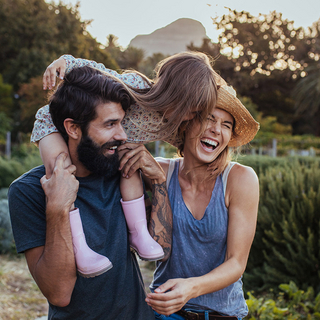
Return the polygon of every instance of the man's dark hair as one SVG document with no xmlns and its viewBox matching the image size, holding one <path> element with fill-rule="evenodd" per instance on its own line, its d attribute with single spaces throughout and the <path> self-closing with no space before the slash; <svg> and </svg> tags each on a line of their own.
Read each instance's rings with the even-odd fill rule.
<svg viewBox="0 0 320 320">
<path fill-rule="evenodd" d="M 67 143 L 68 137 L 64 125 L 64 120 L 68 118 L 73 119 L 74 123 L 79 125 L 83 134 L 87 135 L 87 129 L 90 122 L 96 118 L 96 108 L 99 104 L 111 102 L 120 103 L 125 112 L 134 101 L 124 84 L 119 80 L 90 67 L 87 66 L 74 69 L 69 73 L 65 75 L 63 82 L 61 82 L 56 90 L 51 97 L 49 103 L 51 116 L 54 124 Z"/>
</svg>

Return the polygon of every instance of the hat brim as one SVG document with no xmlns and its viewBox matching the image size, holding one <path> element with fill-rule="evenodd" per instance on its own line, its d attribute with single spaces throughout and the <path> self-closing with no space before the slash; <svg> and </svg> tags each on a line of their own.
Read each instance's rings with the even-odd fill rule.
<svg viewBox="0 0 320 320">
<path fill-rule="evenodd" d="M 237 147 L 242 146 L 248 143 L 253 140 L 258 131 L 260 126 L 258 122 L 254 119 L 250 113 L 237 97 L 233 95 L 223 86 L 218 89 L 218 97 L 216 107 L 226 111 L 234 117 L 235 122 L 233 130 L 233 134 L 228 146 L 233 147 Z"/>
<path fill-rule="evenodd" d="M 162 140 L 167 142 L 175 147 L 179 147 L 182 141 L 176 136 L 164 138 L 165 133 L 161 132 L 157 132 L 163 124 L 161 115 L 157 112 L 147 110 L 134 103 L 128 110 L 127 110 L 122 124 L 128 137 L 128 142 L 139 143 L 143 143 L 143 144 L 155 141 Z M 253 140 L 259 129 L 259 124 L 236 96 L 234 89 L 234 95 L 230 90 L 231 87 L 224 85 L 218 88 L 218 94 L 216 108 L 224 110 L 231 114 L 234 118 L 235 122 L 232 137 L 228 144 L 229 147 L 238 147 L 246 144 Z"/>
</svg>

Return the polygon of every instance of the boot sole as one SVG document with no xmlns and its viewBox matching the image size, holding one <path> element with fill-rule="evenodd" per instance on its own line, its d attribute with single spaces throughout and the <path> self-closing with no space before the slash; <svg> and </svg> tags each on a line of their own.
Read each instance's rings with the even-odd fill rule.
<svg viewBox="0 0 320 320">
<path fill-rule="evenodd" d="M 156 261 L 160 260 L 164 258 L 164 254 L 160 256 L 155 256 L 149 257 L 140 255 L 139 253 L 134 247 L 130 246 L 133 252 L 134 252 L 138 255 L 141 260 L 146 261 Z"/>
<path fill-rule="evenodd" d="M 111 264 L 104 268 L 95 272 L 90 273 L 86 274 L 87 273 L 82 273 L 81 271 L 77 270 L 77 273 L 81 276 L 85 278 L 92 278 L 100 275 L 108 271 L 113 267 L 112 262 Z"/>
</svg>

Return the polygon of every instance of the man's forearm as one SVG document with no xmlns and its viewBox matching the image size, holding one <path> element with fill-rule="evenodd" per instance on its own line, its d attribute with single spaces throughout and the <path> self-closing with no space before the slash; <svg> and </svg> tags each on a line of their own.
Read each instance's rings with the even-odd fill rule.
<svg viewBox="0 0 320 320">
<path fill-rule="evenodd" d="M 26 256 L 30 270 L 41 291 L 52 304 L 63 307 L 69 304 L 74 286 L 77 278 L 76 273 L 76 267 L 73 249 L 72 237 L 70 227 L 69 213 L 67 209 L 63 212 L 57 212 L 48 205 L 46 212 L 47 218 L 46 241 L 44 247 L 37 248 L 29 250 L 31 252 L 26 252 Z"/>
</svg>

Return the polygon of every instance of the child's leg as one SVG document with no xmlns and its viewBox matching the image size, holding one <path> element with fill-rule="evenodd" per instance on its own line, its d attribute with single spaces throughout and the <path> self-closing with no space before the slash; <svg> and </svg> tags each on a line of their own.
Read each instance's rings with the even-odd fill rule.
<svg viewBox="0 0 320 320">
<path fill-rule="evenodd" d="M 129 238 L 130 246 L 137 252 L 141 259 L 153 261 L 162 259 L 164 255 L 163 249 L 150 235 L 148 231 L 147 225 L 145 205 L 143 191 L 143 187 L 139 172 L 135 172 L 130 178 L 121 178 L 120 183 L 120 188 L 122 196 L 121 202 L 124 213 L 129 231 Z"/>
<path fill-rule="evenodd" d="M 143 196 L 143 186 L 142 181 L 140 175 L 141 174 L 137 171 L 129 178 L 125 178 L 121 177 L 120 182 L 120 189 L 123 201 L 128 201 L 140 198 Z"/>
<path fill-rule="evenodd" d="M 83 231 L 82 223 L 80 213 L 78 207 L 74 210 L 70 211 L 69 215 L 70 219 L 70 225 L 72 236 L 73 245 L 76 264 L 78 273 L 82 276 L 88 278 L 97 276 L 107 271 L 112 268 L 112 264 L 108 258 L 95 252 L 87 245 L 84 232 Z"/>
<path fill-rule="evenodd" d="M 70 209 L 69 218 L 70 216 L 70 225 L 72 236 L 74 252 L 78 273 L 85 277 L 93 277 L 102 274 L 112 268 L 112 264 L 107 257 L 101 255 L 95 252 L 87 245 L 82 225 L 79 209 L 74 209 L 74 203 Z M 39 141 L 39 148 L 41 157 L 45 166 L 47 179 L 51 177 L 55 164 L 56 159 L 60 153 L 64 152 L 68 154 L 68 156 L 64 162 L 65 168 L 71 165 L 71 161 L 68 148 L 62 136 L 58 133 L 53 133 L 46 136 Z"/>
</svg>

